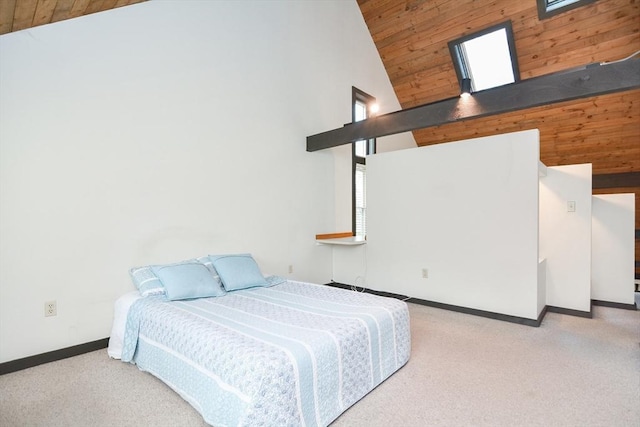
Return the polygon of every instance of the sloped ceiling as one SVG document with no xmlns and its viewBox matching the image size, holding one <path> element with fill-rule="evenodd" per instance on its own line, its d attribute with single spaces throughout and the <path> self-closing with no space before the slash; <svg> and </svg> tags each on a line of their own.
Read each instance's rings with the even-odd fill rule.
<svg viewBox="0 0 640 427">
<path fill-rule="evenodd" d="M 363 15 L 402 107 L 407 108 L 457 96 L 459 87 L 446 42 L 507 20 L 512 21 L 521 77 L 526 79 L 596 62 L 619 60 L 640 50 L 640 2 L 633 0 L 601 0 L 543 20 L 538 19 L 536 0 L 357 0 Z M 640 91 L 636 90 L 450 124 L 414 131 L 418 145 L 426 145 L 499 133 L 538 128 L 541 133 L 541 160 L 549 165 L 593 163 L 594 174 L 640 172 Z M 0 0 L 0 34 L 138 3 L 146 0 Z"/>
<path fill-rule="evenodd" d="M 522 80 L 553 73 L 596 62 L 610 62 L 620 60 L 640 51 L 640 3 L 636 0 L 600 0 L 543 20 L 538 19 L 536 0 L 357 0 L 400 103 L 403 109 L 459 96 L 459 85 L 447 45 L 449 41 L 508 20 L 512 23 L 520 71 Z M 417 144 L 422 146 L 477 137 L 536 128 L 540 130 L 540 160 L 549 166 L 592 163 L 594 193 L 636 193 L 636 237 L 640 235 L 640 89 L 622 92 L 426 128 L 412 132 Z M 636 279 L 640 278 L 640 238 L 635 239 Z"/>
<path fill-rule="evenodd" d="M 94 13 L 112 9 L 119 7 L 141 2 L 147 0 L 0 0 L 0 34 L 3 34 L 24 29 Z"/>
<path fill-rule="evenodd" d="M 520 71 L 523 80 L 597 62 L 607 62 L 622 59 L 640 50 L 640 3 L 633 0 L 601 0 L 543 20 L 538 19 L 536 0 L 357 0 L 360 8 L 402 107 L 407 108 L 459 96 L 459 85 L 447 45 L 449 41 L 508 20 L 512 23 Z M 594 174 L 640 172 L 640 91 L 635 90 L 449 124 L 413 131 L 418 146 L 535 128 L 541 129 L 541 160 L 550 166 L 566 164 L 593 163 Z"/>
</svg>

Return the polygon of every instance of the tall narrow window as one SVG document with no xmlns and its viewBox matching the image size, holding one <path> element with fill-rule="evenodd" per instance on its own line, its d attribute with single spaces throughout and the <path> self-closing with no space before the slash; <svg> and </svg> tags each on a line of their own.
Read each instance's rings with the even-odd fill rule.
<svg viewBox="0 0 640 427">
<path fill-rule="evenodd" d="M 374 138 L 368 140 L 360 140 L 353 143 L 352 148 L 352 204 L 353 208 L 352 223 L 353 234 L 356 236 L 366 236 L 366 156 L 370 154 L 374 154 L 376 149 L 376 142 Z M 352 89 L 352 122 L 364 120 L 370 117 L 372 105 L 375 103 L 375 98 L 354 87 Z"/>
</svg>

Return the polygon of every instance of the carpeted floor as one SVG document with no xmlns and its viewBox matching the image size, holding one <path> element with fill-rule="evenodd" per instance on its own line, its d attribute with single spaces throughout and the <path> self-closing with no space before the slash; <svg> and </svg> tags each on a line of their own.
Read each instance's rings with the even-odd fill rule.
<svg viewBox="0 0 640 427">
<path fill-rule="evenodd" d="M 368 426 L 640 426 L 640 312 L 595 306 L 593 320 L 548 312 L 539 329 L 417 305 L 411 303 L 412 353 L 409 363 L 332 423 L 333 427 Z M 105 349 L 72 358 L 0 376 L 0 426 L 200 426 L 204 424 L 198 413 L 167 386 L 132 365 L 109 359 Z"/>
</svg>

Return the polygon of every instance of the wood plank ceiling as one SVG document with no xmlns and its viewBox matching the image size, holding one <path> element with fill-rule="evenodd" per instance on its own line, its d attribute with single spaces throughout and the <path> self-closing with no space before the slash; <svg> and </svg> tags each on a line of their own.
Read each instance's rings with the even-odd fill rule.
<svg viewBox="0 0 640 427">
<path fill-rule="evenodd" d="M 402 107 L 407 108 L 453 97 L 459 95 L 459 86 L 446 42 L 508 20 L 512 22 L 522 80 L 596 62 L 614 61 L 627 57 L 640 49 L 640 2 L 633 0 L 601 0 L 543 20 L 538 19 L 536 0 L 409 0 L 357 0 L 363 15 Z M 549 166 L 592 162 L 594 174 L 640 172 L 640 90 L 634 90 L 445 125 L 414 131 L 416 142 L 421 146 L 462 139 L 535 128 L 541 131 L 541 160 Z"/>
<path fill-rule="evenodd" d="M 363 15 L 402 107 L 407 108 L 458 96 L 459 86 L 447 44 L 451 40 L 508 20 L 512 22 L 522 80 L 596 62 L 614 61 L 627 57 L 640 49 L 640 3 L 634 0 L 601 0 L 541 21 L 538 16 L 535 0 L 413 0 L 409 1 L 387 0 L 357 0 Z M 541 160 L 549 166 L 582 163 L 593 163 L 594 174 L 640 172 L 640 90 L 601 96 L 414 131 L 416 142 L 421 146 L 462 139 L 534 128 L 541 129 Z"/>
<path fill-rule="evenodd" d="M 357 0 L 400 103 L 403 109 L 459 96 L 459 85 L 447 45 L 449 41 L 508 20 L 512 22 L 520 72 L 523 80 L 596 62 L 610 62 L 625 58 L 640 50 L 640 0 L 600 0 L 543 20 L 538 19 L 536 0 Z M 421 129 L 413 132 L 417 145 L 423 146 L 464 139 L 536 128 L 540 130 L 540 159 L 549 166 L 586 163 L 592 163 L 595 184 L 597 177 L 622 177 L 614 187 L 593 189 L 595 194 L 629 192 L 636 193 L 636 236 L 640 229 L 640 185 L 637 178 L 640 173 L 640 89 L 605 95 Z M 636 276 L 640 279 L 640 239 L 636 238 Z"/>
<path fill-rule="evenodd" d="M 147 0 L 0 0 L 0 35 L 29 28 L 103 11 L 141 2 Z"/>
</svg>

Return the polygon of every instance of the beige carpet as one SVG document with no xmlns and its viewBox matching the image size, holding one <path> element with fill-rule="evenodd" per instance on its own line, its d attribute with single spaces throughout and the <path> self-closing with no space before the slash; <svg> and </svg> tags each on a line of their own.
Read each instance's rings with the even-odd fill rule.
<svg viewBox="0 0 640 427">
<path fill-rule="evenodd" d="M 548 313 L 539 329 L 417 305 L 411 304 L 412 356 L 408 364 L 332 423 L 334 427 L 365 426 L 640 426 L 640 312 L 595 306 L 593 319 Z M 0 376 L 0 426 L 199 426 L 204 424 L 198 413 L 164 384 L 132 365 L 109 359 L 103 350 L 14 373 Z"/>
</svg>

